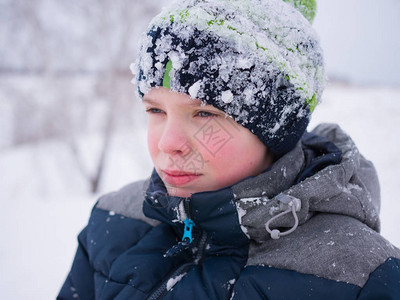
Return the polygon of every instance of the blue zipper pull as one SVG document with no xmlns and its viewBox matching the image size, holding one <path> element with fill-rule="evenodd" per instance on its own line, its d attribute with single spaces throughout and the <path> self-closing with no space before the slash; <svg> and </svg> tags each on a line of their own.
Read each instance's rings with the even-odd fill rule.
<svg viewBox="0 0 400 300">
<path fill-rule="evenodd" d="M 193 228 L 195 225 L 194 221 L 188 218 L 184 221 L 184 233 L 182 239 L 182 241 L 188 244 L 192 243 L 192 232 Z"/>
<path fill-rule="evenodd" d="M 170 249 L 164 254 L 164 257 L 172 257 L 177 255 L 185 250 L 189 249 L 192 242 L 193 241 L 192 234 L 193 227 L 196 226 L 194 222 L 190 217 L 190 202 L 191 198 L 189 197 L 184 200 L 184 208 L 187 215 L 187 217 L 185 221 L 184 222 L 184 233 L 182 239 L 183 240 L 179 242 Z"/>
<path fill-rule="evenodd" d="M 184 233 L 181 241 L 175 245 L 164 254 L 164 257 L 171 257 L 175 256 L 185 250 L 189 249 L 190 245 L 192 242 L 192 232 L 193 228 L 195 225 L 194 221 L 188 218 L 184 221 Z"/>
</svg>

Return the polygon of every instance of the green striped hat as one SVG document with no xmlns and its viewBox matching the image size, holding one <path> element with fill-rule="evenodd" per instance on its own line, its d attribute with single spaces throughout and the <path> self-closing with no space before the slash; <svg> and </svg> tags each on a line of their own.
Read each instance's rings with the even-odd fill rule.
<svg viewBox="0 0 400 300">
<path fill-rule="evenodd" d="M 146 94 L 152 87 L 163 86 L 173 91 L 185 93 L 217 108 L 232 116 L 234 120 L 251 131 L 278 157 L 291 150 L 303 134 L 308 124 L 313 110 L 321 97 L 325 81 L 322 52 L 317 36 L 311 25 L 315 12 L 315 0 L 178 0 L 153 19 L 148 30 L 143 37 L 137 63 L 133 65 L 139 96 Z"/>
</svg>

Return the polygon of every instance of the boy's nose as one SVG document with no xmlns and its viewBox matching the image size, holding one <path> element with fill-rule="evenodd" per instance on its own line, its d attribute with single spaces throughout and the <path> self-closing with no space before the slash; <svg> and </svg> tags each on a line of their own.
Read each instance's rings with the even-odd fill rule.
<svg viewBox="0 0 400 300">
<path fill-rule="evenodd" d="M 168 122 L 165 127 L 163 131 L 160 139 L 158 145 L 159 149 L 163 152 L 171 155 L 174 154 L 180 154 L 184 156 L 191 151 L 191 146 L 190 137 L 184 125 L 178 122 Z"/>
</svg>

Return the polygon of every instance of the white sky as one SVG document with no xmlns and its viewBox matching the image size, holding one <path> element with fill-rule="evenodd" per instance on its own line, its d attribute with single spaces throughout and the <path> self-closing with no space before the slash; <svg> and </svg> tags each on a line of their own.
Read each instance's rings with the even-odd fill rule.
<svg viewBox="0 0 400 300">
<path fill-rule="evenodd" d="M 318 0 L 318 11 L 314 22 L 314 26 L 320 36 L 325 53 L 325 59 L 328 73 L 331 78 L 346 79 L 354 83 L 369 84 L 381 84 L 400 85 L 400 0 Z"/>
</svg>

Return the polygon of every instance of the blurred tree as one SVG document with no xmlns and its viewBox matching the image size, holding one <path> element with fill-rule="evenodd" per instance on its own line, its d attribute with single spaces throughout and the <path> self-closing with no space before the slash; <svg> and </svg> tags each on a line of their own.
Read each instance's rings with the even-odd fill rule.
<svg viewBox="0 0 400 300">
<path fill-rule="evenodd" d="M 111 139 L 116 130 L 122 126 L 134 126 L 131 112 L 135 107 L 133 88 L 130 83 L 131 77 L 129 66 L 135 59 L 138 38 L 152 16 L 159 12 L 162 1 L 110 0 L 99 1 L 95 0 L 77 1 L 49 0 L 0 0 L 0 56 L 0 103 L 12 100 L 11 109 L 6 110 L 14 125 L 8 127 L 13 129 L 11 146 L 23 143 L 38 142 L 51 138 L 63 139 L 74 154 L 79 168 L 86 177 L 93 193 L 97 191 L 106 162 Z M 97 133 L 102 137 L 102 143 L 98 150 L 96 167 L 89 168 L 82 157 L 82 135 Z M 0 137 L 7 134 L 0 130 Z"/>
</svg>

